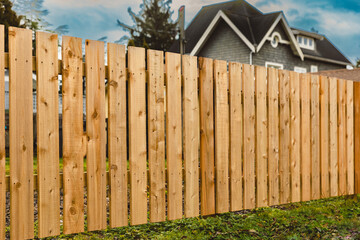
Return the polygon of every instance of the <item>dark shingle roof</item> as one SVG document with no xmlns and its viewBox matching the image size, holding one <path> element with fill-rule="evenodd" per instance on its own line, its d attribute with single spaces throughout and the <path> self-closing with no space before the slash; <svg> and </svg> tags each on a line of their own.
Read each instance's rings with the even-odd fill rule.
<svg viewBox="0 0 360 240">
<path fill-rule="evenodd" d="M 205 6 L 199 11 L 186 30 L 186 40 L 185 53 L 190 53 L 198 42 L 205 31 L 218 12 L 221 10 L 250 42 L 255 45 L 260 43 L 269 29 L 277 18 L 283 12 L 277 12 L 266 14 L 264 14 L 244 0 L 235 0 L 231 1 Z M 316 50 L 314 51 L 306 49 L 301 49 L 304 54 L 312 56 L 348 63 L 352 63 L 325 37 L 316 40 Z M 168 51 L 172 52 L 179 52 L 179 43 L 177 39 Z"/>
<path fill-rule="evenodd" d="M 301 49 L 304 54 L 304 55 L 308 55 L 316 57 L 324 58 L 333 60 L 338 61 L 345 62 L 351 64 L 351 62 L 333 45 L 324 35 L 324 38 L 315 40 L 315 50 L 303 49 Z"/>
<path fill-rule="evenodd" d="M 262 14 L 260 11 L 245 1 L 241 0 L 232 1 L 216 4 L 214 4 L 202 7 L 202 8 L 195 17 L 187 28 L 186 31 L 186 41 L 187 39 L 185 50 L 188 54 L 195 46 L 211 22 L 219 11 L 220 10 L 227 14 L 234 14 L 245 17 L 261 16 Z M 171 47 L 169 51 L 172 52 L 179 52 L 179 45 L 177 40 Z M 251 41 L 251 37 L 247 39 Z M 245 25 L 240 23 L 239 25 Z M 243 27 L 246 28 L 246 26 Z"/>
</svg>

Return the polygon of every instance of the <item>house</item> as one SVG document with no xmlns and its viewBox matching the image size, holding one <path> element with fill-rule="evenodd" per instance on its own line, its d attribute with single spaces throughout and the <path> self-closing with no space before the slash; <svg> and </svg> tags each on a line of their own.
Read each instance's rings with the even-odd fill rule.
<svg viewBox="0 0 360 240">
<path fill-rule="evenodd" d="M 301 72 L 313 72 L 343 68 L 352 64 L 330 41 L 326 36 L 316 33 L 302 30 L 290 27 L 283 13 L 284 12 L 263 13 L 253 6 L 243 0 L 237 0 L 205 6 L 199 11 L 187 28 L 185 32 L 186 37 L 185 42 L 185 54 L 187 54 L 223 60 L 232 61 Z M 179 43 L 177 40 L 170 48 L 170 52 L 179 52 Z"/>
<path fill-rule="evenodd" d="M 351 80 L 356 82 L 360 82 L 360 68 L 356 68 L 351 70 L 345 69 L 340 69 L 324 71 L 318 72 L 317 74 L 325 76 L 338 78 L 340 79 Z"/>
</svg>

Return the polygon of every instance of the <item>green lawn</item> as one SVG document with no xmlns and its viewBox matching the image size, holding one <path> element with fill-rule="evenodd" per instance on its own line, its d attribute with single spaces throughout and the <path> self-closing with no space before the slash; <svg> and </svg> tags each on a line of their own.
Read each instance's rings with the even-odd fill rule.
<svg viewBox="0 0 360 240">
<path fill-rule="evenodd" d="M 88 232 L 76 235 L 61 236 L 55 239 L 360 239 L 360 195 L 356 196 L 333 198 L 301 203 L 288 204 L 277 207 L 272 207 L 262 208 L 255 210 L 232 213 L 221 214 L 205 218 L 202 217 L 157 223 L 148 224 L 139 226 L 110 229 L 94 232 Z"/>
</svg>

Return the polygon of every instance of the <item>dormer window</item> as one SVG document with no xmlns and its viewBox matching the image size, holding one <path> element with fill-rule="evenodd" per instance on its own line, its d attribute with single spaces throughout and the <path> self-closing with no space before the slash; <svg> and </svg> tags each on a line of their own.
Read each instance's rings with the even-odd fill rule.
<svg viewBox="0 0 360 240">
<path fill-rule="evenodd" d="M 300 47 L 303 48 L 307 49 L 314 50 L 314 39 L 312 38 L 299 35 L 297 36 L 297 40 L 298 42 Z"/>
</svg>

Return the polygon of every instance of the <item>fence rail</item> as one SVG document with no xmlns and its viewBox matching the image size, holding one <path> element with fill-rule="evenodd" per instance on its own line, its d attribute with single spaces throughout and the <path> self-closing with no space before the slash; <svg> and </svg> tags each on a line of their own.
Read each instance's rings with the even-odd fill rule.
<svg viewBox="0 0 360 240">
<path fill-rule="evenodd" d="M 32 31 L 9 27 L 9 53 L 4 52 L 4 27 L 0 26 L 0 113 L 0 240 L 5 238 L 6 191 L 10 193 L 10 239 L 28 239 L 34 237 L 34 191 L 38 191 L 38 238 L 60 235 L 61 224 L 64 234 L 83 232 L 85 228 L 84 197 L 87 197 L 87 230 L 91 231 L 114 227 L 133 225 L 214 214 L 245 209 L 360 193 L 360 154 L 355 154 L 360 148 L 360 83 L 310 74 L 303 74 L 282 70 L 176 54 L 130 47 L 109 43 L 107 47 L 107 66 L 105 66 L 104 42 L 85 40 L 85 63 L 83 58 L 81 38 L 62 37 L 62 60 L 58 60 L 58 37 L 51 33 L 36 33 L 36 57 L 32 57 Z M 4 68 L 10 69 L 10 176 L 5 176 L 5 147 Z M 38 175 L 33 174 L 32 98 L 32 74 L 35 69 L 37 77 L 37 149 Z M 63 171 L 59 170 L 58 74 L 62 74 Z M 86 132 L 83 131 L 83 75 L 86 82 Z M 60 199 L 63 199 L 63 214 L 60 213 Z M 109 171 L 105 171 L 108 151 Z M 84 158 L 88 169 L 84 172 Z M 106 128 L 106 111 L 108 115 Z"/>
</svg>

